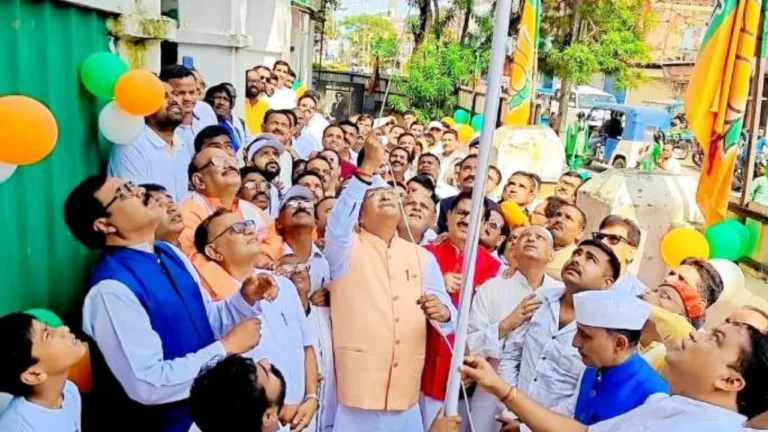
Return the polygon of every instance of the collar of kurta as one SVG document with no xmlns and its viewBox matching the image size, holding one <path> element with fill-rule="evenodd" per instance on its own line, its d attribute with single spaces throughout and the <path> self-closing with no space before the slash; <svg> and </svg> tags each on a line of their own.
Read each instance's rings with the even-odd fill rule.
<svg viewBox="0 0 768 432">
<path fill-rule="evenodd" d="M 174 153 L 182 148 L 183 144 L 174 132 L 171 144 L 167 143 L 157 132 L 148 125 L 145 125 L 145 129 L 144 133 L 147 140 L 155 147 L 168 150 L 172 153 Z"/>
<path fill-rule="evenodd" d="M 312 244 L 310 253 L 311 257 L 315 258 L 319 258 L 321 259 L 325 258 L 324 255 L 318 247 L 313 242 Z M 284 242 L 284 254 L 286 255 L 290 255 L 295 254 L 293 250 L 287 242 Z"/>
</svg>

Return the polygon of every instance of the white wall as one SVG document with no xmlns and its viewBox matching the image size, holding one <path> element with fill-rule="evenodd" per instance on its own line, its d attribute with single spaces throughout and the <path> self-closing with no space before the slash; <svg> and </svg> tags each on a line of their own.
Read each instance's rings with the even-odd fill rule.
<svg viewBox="0 0 768 432">
<path fill-rule="evenodd" d="M 209 85 L 225 82 L 230 82 L 236 86 L 238 95 L 238 110 L 242 109 L 244 94 L 244 71 L 260 64 L 264 64 L 270 67 L 279 59 L 292 60 L 291 51 L 293 20 L 290 0 L 177 0 L 179 12 L 179 28 L 177 36 L 179 61 L 184 55 L 193 57 L 195 65 L 204 75 Z M 300 70 L 300 74 L 309 73 L 311 66 L 311 50 L 310 59 L 306 72 Z M 304 35 L 293 35 L 297 37 L 311 37 L 311 33 Z"/>
</svg>

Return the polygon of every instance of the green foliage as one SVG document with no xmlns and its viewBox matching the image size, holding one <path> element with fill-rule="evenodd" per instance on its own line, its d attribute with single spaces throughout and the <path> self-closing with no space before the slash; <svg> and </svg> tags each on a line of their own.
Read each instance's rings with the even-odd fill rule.
<svg viewBox="0 0 768 432">
<path fill-rule="evenodd" d="M 350 50 L 350 59 L 364 65 L 372 65 L 377 55 L 382 62 L 389 62 L 393 60 L 399 49 L 397 34 L 393 25 L 389 20 L 382 16 L 369 14 L 362 14 L 346 17 L 340 22 L 343 38 L 349 42 Z"/>
<path fill-rule="evenodd" d="M 468 83 L 474 72 L 474 60 L 475 54 L 472 49 L 457 42 L 438 40 L 430 35 L 413 55 L 406 65 L 407 80 L 396 79 L 395 83 L 405 97 L 391 96 L 389 102 L 396 110 L 403 111 L 410 109 L 416 111 L 420 119 L 424 121 L 438 119 L 453 112 L 457 102 L 457 88 Z"/>
<path fill-rule="evenodd" d="M 568 79 L 572 83 L 577 85 L 589 83 L 595 73 L 600 72 L 616 76 L 616 87 L 623 88 L 631 86 L 643 77 L 638 67 L 650 59 L 650 51 L 645 39 L 648 27 L 653 24 L 653 17 L 643 8 L 643 0 L 584 0 L 581 10 L 582 24 L 577 41 L 570 41 L 573 13 L 557 13 L 564 5 L 560 0 L 543 0 L 544 13 L 541 29 L 543 38 L 547 43 L 542 44 L 540 54 L 540 70 Z"/>
</svg>

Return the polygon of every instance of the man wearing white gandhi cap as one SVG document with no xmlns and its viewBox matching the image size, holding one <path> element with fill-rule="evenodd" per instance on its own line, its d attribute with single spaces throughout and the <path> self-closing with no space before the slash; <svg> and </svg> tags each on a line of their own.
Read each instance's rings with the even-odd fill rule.
<svg viewBox="0 0 768 432">
<path fill-rule="evenodd" d="M 669 393 L 669 384 L 636 352 L 641 330 L 650 315 L 650 305 L 624 292 L 609 290 L 605 291 L 588 291 L 574 295 L 574 302 L 577 330 L 573 342 L 587 368 L 581 378 L 573 418 L 585 425 L 591 425 L 623 414 L 643 404 L 650 395 L 657 393 Z"/>
</svg>

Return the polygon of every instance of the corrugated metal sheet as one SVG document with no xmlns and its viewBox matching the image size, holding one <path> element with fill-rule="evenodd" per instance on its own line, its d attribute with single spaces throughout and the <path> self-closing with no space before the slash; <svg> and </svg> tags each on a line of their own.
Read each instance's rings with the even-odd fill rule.
<svg viewBox="0 0 768 432">
<path fill-rule="evenodd" d="M 69 191 L 84 177 L 97 172 L 108 154 L 108 144 L 99 140 L 97 129 L 98 103 L 79 85 L 78 66 L 88 54 L 109 48 L 105 22 L 107 15 L 50 0 L 2 0 L 0 4 L 0 95 L 23 94 L 40 100 L 49 107 L 59 122 L 59 139 L 55 151 L 44 160 L 32 166 L 20 167 L 12 178 L 0 185 L 0 314 L 33 307 L 49 308 L 63 315 L 74 311 L 73 306 L 81 299 L 85 277 L 94 256 L 72 238 L 63 220 L 63 203 Z"/>
</svg>

